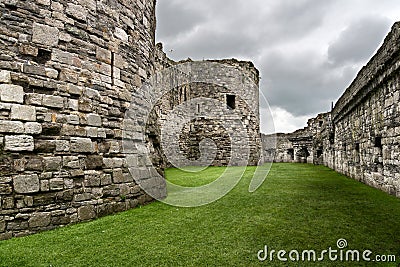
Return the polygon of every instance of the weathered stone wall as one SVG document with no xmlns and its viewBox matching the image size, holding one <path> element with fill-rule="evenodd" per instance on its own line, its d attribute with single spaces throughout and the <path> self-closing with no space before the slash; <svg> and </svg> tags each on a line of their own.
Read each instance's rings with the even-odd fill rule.
<svg viewBox="0 0 400 267">
<path fill-rule="evenodd" d="M 259 76 L 258 71 L 251 62 L 238 61 L 234 59 L 226 60 L 214 60 L 199 62 L 193 62 L 189 60 L 178 62 L 174 62 L 167 58 L 162 51 L 162 46 L 158 45 L 156 65 L 159 70 L 172 69 L 168 73 L 173 81 L 171 87 L 156 106 L 157 111 L 160 115 L 160 125 L 174 123 L 173 132 L 163 135 L 163 144 L 169 144 L 180 143 L 175 147 L 179 152 L 169 154 L 169 159 L 174 161 L 174 166 L 198 165 L 202 166 L 251 165 L 257 165 L 260 157 L 261 143 L 259 129 L 259 94 L 258 90 Z M 204 65 L 206 69 L 199 72 L 210 72 L 216 80 L 209 82 L 200 81 L 196 74 L 197 65 Z M 186 73 L 175 70 L 179 64 L 189 66 L 190 72 Z M 229 84 L 218 84 L 222 77 L 232 77 Z M 245 131 L 246 138 L 231 135 Z M 233 97 L 234 107 L 228 107 L 229 97 Z M 201 142 L 206 139 L 211 140 L 214 144 Z M 173 110 L 182 109 L 180 113 Z M 171 117 L 171 112 L 176 113 Z M 159 126 L 164 130 L 166 127 Z M 234 147 L 240 148 L 235 151 Z M 179 138 L 175 139 L 178 133 Z M 247 153 L 249 158 L 245 158 Z"/>
<path fill-rule="evenodd" d="M 396 23 L 382 46 L 370 61 L 359 73 L 354 81 L 338 101 L 332 113 L 335 130 L 334 148 L 335 146 L 334 168 L 338 171 L 370 185 L 400 197 L 400 132 L 400 69 L 400 45 L 400 23 Z"/>
<path fill-rule="evenodd" d="M 324 160 L 326 133 L 328 133 L 330 128 L 330 113 L 322 113 L 315 118 L 309 119 L 307 127 L 288 134 L 278 133 L 280 134 L 266 135 L 262 134 L 264 158 L 273 158 L 273 162 L 292 162 L 305 163 L 322 164 Z M 276 142 L 270 141 L 272 140 L 276 140 Z"/>
<path fill-rule="evenodd" d="M 275 150 L 277 161 L 290 161 L 285 154 L 288 147 L 295 146 L 301 138 L 306 138 L 312 143 L 308 146 L 312 152 L 312 160 L 307 161 L 316 164 L 323 164 L 339 172 L 396 196 L 400 198 L 400 70 L 400 23 L 396 22 L 386 38 L 382 46 L 366 66 L 362 68 L 353 82 L 337 102 L 331 113 L 321 114 L 316 118 L 309 120 L 307 127 L 292 134 L 282 135 L 278 137 L 286 143 L 284 147 L 278 146 Z M 264 147 L 264 151 L 273 151 L 274 147 Z M 271 136 L 263 136 L 263 140 L 271 139 Z"/>
<path fill-rule="evenodd" d="M 0 41 L 0 239 L 23 235 L 128 209 L 151 200 L 134 181 L 128 170 L 122 150 L 123 124 L 124 114 L 142 83 L 154 70 L 155 0 L 110 1 L 97 0 L 38 0 L 34 1 L 16 0 L 0 0 Z M 135 140 L 139 146 L 152 148 L 151 138 Z M 142 165 L 137 174 L 143 176 L 152 176 Z M 140 110 L 142 104 L 139 100 L 132 104 Z M 141 161 L 139 151 L 136 159 Z M 144 129 L 133 129 L 140 133 Z"/>
</svg>

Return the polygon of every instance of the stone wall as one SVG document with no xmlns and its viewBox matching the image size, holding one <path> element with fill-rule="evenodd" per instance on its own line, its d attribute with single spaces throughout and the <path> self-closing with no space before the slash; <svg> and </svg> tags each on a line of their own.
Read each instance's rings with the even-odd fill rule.
<svg viewBox="0 0 400 267">
<path fill-rule="evenodd" d="M 278 147 L 264 146 L 264 153 L 276 153 L 276 161 L 297 161 L 287 156 L 287 148 L 295 147 L 301 140 L 309 139 L 308 147 L 312 158 L 306 161 L 316 164 L 323 164 L 339 172 L 391 194 L 400 197 L 400 73 L 400 22 L 394 24 L 391 31 L 378 51 L 366 66 L 360 71 L 355 79 L 336 103 L 331 113 L 321 114 L 316 118 L 309 120 L 307 127 L 294 133 L 285 135 L 278 135 Z M 268 144 L 267 140 L 273 137 L 263 135 L 264 144 Z"/>
<path fill-rule="evenodd" d="M 334 147 L 335 151 L 333 162 L 336 170 L 349 176 L 394 195 L 400 196 L 400 78 L 400 53 L 400 23 L 396 23 L 382 46 L 370 61 L 359 73 L 354 81 L 337 102 L 332 112 L 332 117 L 335 129 Z"/>
<path fill-rule="evenodd" d="M 124 115 L 145 79 L 154 71 L 155 0 L 114 1 L 94 0 L 32 0 L 1 0 L 0 5 L 0 167 L 0 239 L 23 235 L 97 217 L 131 208 L 151 200 L 135 182 L 128 170 L 127 163 L 122 152 L 123 124 Z M 152 176 L 149 163 L 140 165 L 137 175 L 143 178 Z M 148 137 L 135 140 L 137 147 L 152 148 L 152 139 Z M 132 102 L 133 107 L 143 108 L 139 100 Z M 136 132 L 141 133 L 145 130 L 136 128 Z M 158 158 L 162 156 L 153 153 L 153 157 Z M 137 150 L 137 160 L 141 160 Z"/>
<path fill-rule="evenodd" d="M 169 154 L 169 163 L 175 166 L 205 166 L 248 165 L 257 165 L 260 157 L 261 143 L 259 129 L 259 75 L 258 71 L 251 62 L 238 61 L 234 59 L 224 60 L 210 60 L 199 62 L 194 62 L 189 59 L 181 62 L 174 62 L 167 58 L 161 50 L 162 46 L 158 45 L 157 63 L 159 71 L 171 69 L 168 73 L 172 85 L 156 106 L 160 115 L 160 129 L 167 129 L 161 125 L 174 123 L 173 127 L 166 134 L 162 134 L 164 145 L 178 144 L 167 151 L 174 151 Z M 197 76 L 207 72 L 211 73 L 212 80 L 206 82 Z"/>
<path fill-rule="evenodd" d="M 289 162 L 306 163 L 321 164 L 324 162 L 323 157 L 326 150 L 324 146 L 326 138 L 325 134 L 329 132 L 330 126 L 330 113 L 321 113 L 317 117 L 308 120 L 307 127 L 298 130 L 292 133 L 286 134 L 278 133 L 280 134 L 266 135 L 262 134 L 264 158 L 270 159 L 272 158 L 274 162 Z"/>
</svg>

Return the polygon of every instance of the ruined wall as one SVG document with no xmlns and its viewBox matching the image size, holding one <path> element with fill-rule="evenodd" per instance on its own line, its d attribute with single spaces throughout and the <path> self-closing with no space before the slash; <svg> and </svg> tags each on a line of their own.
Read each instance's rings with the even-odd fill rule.
<svg viewBox="0 0 400 267">
<path fill-rule="evenodd" d="M 170 154 L 169 160 L 173 160 L 176 166 L 198 165 L 202 166 L 251 165 L 257 165 L 260 157 L 261 143 L 259 129 L 259 94 L 258 90 L 259 76 L 258 71 L 251 62 L 238 61 L 234 59 L 226 60 L 215 60 L 196 62 L 189 60 L 178 62 L 172 62 L 162 51 L 162 46 L 158 45 L 156 65 L 159 70 L 172 69 L 168 74 L 172 80 L 168 91 L 157 104 L 157 111 L 160 115 L 160 123 L 174 124 L 173 132 L 165 135 L 163 140 L 164 144 L 172 144 L 176 142 L 180 145 L 174 148 L 180 150 Z M 197 77 L 199 65 L 205 66 L 204 70 L 200 68 L 200 72 L 210 72 L 215 80 L 206 83 Z M 232 77 L 230 84 L 217 84 L 221 77 Z M 186 74 L 181 71 L 175 72 L 179 64 L 188 66 Z M 248 139 L 231 135 L 244 131 Z M 245 159 L 246 149 L 250 150 L 249 159 Z M 201 142 L 206 139 L 211 140 L 214 144 Z M 229 107 L 229 98 L 234 100 Z M 236 153 L 234 147 L 240 147 Z M 175 114 L 171 118 L 172 110 Z M 175 111 L 181 109 L 181 113 Z M 203 158 L 206 154 L 210 156 Z M 176 140 L 176 135 L 180 136 Z"/>
<path fill-rule="evenodd" d="M 324 164 L 324 156 L 327 149 L 325 142 L 327 132 L 329 135 L 330 123 L 330 113 L 321 113 L 316 117 L 308 120 L 307 126 L 292 133 L 286 134 L 278 133 L 280 134 L 262 135 L 264 158 L 273 158 L 273 162 L 294 162 L 301 163 Z M 276 140 L 275 143 L 270 140 Z"/>
<path fill-rule="evenodd" d="M 312 145 L 307 145 L 312 153 L 312 164 L 323 164 L 339 172 L 391 194 L 400 197 L 400 67 L 400 23 L 396 22 L 393 26 L 391 31 L 385 40 L 382 46 L 365 67 L 360 71 L 355 79 L 336 103 L 331 113 L 321 114 L 315 118 L 310 119 L 306 128 L 291 134 L 281 135 L 280 139 L 287 143 L 284 147 L 278 146 L 275 150 L 277 155 L 276 160 L 288 162 L 293 161 L 287 159 L 286 148 L 291 146 L 295 147 L 301 141 L 298 137 L 308 138 Z M 264 151 L 274 149 L 273 147 L 264 147 Z M 272 136 L 262 136 L 266 140 Z"/>
<path fill-rule="evenodd" d="M 38 0 L 34 1 L 14 0 L 0 0 L 0 181 L 0 239 L 23 235 L 128 209 L 151 200 L 134 181 L 128 170 L 122 150 L 123 124 L 124 114 L 142 83 L 153 71 L 155 23 L 155 0 L 112 1 L 104 0 Z M 145 178 L 152 175 L 149 168 L 143 165 L 137 171 L 137 175 Z M 138 146 L 152 148 L 150 138 L 135 139 Z M 139 98 L 133 105 L 140 109 L 143 105 Z M 134 128 L 139 133 L 145 130 Z M 139 151 L 136 159 L 141 160 Z"/>
<path fill-rule="evenodd" d="M 396 23 L 382 46 L 370 61 L 359 73 L 354 81 L 338 101 L 332 113 L 335 130 L 334 148 L 335 146 L 334 168 L 338 171 L 370 185 L 400 197 L 400 104 L 400 74 L 399 70 L 400 62 L 400 23 Z"/>
</svg>

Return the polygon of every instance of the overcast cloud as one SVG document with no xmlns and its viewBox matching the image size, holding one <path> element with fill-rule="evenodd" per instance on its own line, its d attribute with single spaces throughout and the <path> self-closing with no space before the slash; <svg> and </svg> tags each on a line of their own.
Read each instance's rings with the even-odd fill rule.
<svg viewBox="0 0 400 267">
<path fill-rule="evenodd" d="M 306 125 L 307 119 L 330 109 L 331 102 L 335 102 L 354 78 L 363 65 L 365 65 L 381 44 L 394 22 L 400 20 L 400 1 L 395 0 L 231 0 L 157 0 L 157 42 L 162 42 L 169 57 L 175 60 L 190 58 L 194 60 L 232 58 L 253 61 L 260 71 L 261 81 L 260 86 L 271 107 L 275 122 L 276 132 L 290 132 Z M 263 132 L 271 132 L 263 115 L 261 128 Z M 261 114 L 266 113 L 264 105 L 261 109 Z"/>
</svg>

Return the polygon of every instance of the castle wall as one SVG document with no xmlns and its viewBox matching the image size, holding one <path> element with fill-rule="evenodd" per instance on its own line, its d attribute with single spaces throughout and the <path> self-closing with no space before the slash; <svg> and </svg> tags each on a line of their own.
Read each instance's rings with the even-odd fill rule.
<svg viewBox="0 0 400 267">
<path fill-rule="evenodd" d="M 160 115 L 160 125 L 167 125 L 171 128 L 165 135 L 161 134 L 163 145 L 178 144 L 172 148 L 163 150 L 172 151 L 169 155 L 169 163 L 176 166 L 225 166 L 229 164 L 234 165 L 257 165 L 260 157 L 261 143 L 259 129 L 259 94 L 258 90 L 259 76 L 258 70 L 249 62 L 238 61 L 234 59 L 226 60 L 215 60 L 196 62 L 190 60 L 179 62 L 173 62 L 164 56 L 161 45 L 158 46 L 156 65 L 160 72 L 169 68 L 172 70 L 168 74 L 172 84 L 157 105 Z M 206 81 L 199 77 L 203 73 L 211 73 L 211 81 Z M 229 98 L 233 98 L 233 107 L 229 107 Z M 206 138 L 213 142 L 203 142 Z M 191 71 L 184 72 L 187 67 Z M 223 81 L 229 76 L 229 80 Z M 166 130 L 166 126 L 160 128 Z"/>
<path fill-rule="evenodd" d="M 375 56 L 371 60 L 359 73 L 357 77 L 335 105 L 332 116 L 335 127 L 335 170 L 394 195 L 400 196 L 400 107 L 400 87 L 399 74 L 400 58 L 399 54 L 400 30 L 400 23 L 396 23 Z"/>
<path fill-rule="evenodd" d="M 151 200 L 135 182 L 128 170 L 128 165 L 122 152 L 123 125 L 124 115 L 130 106 L 140 110 L 146 107 L 135 97 L 143 82 L 154 70 L 155 0 L 124 0 L 120 1 L 102 0 L 38 0 L 34 1 L 6 0 L 0 2 L 0 188 L 0 239 L 24 235 L 98 217 L 137 206 Z M 149 162 L 132 169 L 139 178 L 147 178 L 153 176 Z M 133 138 L 137 149 L 151 150 L 153 146 L 151 138 Z M 137 162 L 144 162 L 140 152 L 135 150 L 131 153 Z M 130 128 L 132 136 L 143 133 L 144 128 Z M 153 151 L 153 158 L 161 158 Z"/>
<path fill-rule="evenodd" d="M 293 162 L 284 158 L 286 147 L 298 145 L 301 140 L 307 138 L 312 141 L 311 149 L 313 154 L 312 163 L 317 164 L 323 164 L 339 172 L 400 198 L 400 63 L 400 22 L 394 24 L 392 30 L 386 38 L 382 46 L 369 62 L 358 74 L 354 80 L 337 102 L 331 113 L 321 114 L 314 118 L 309 120 L 307 127 L 292 134 L 280 135 L 278 139 L 289 140 L 283 149 L 278 143 L 278 147 L 264 146 L 263 151 L 276 149 L 276 161 Z M 263 135 L 263 141 L 273 137 Z"/>
</svg>

